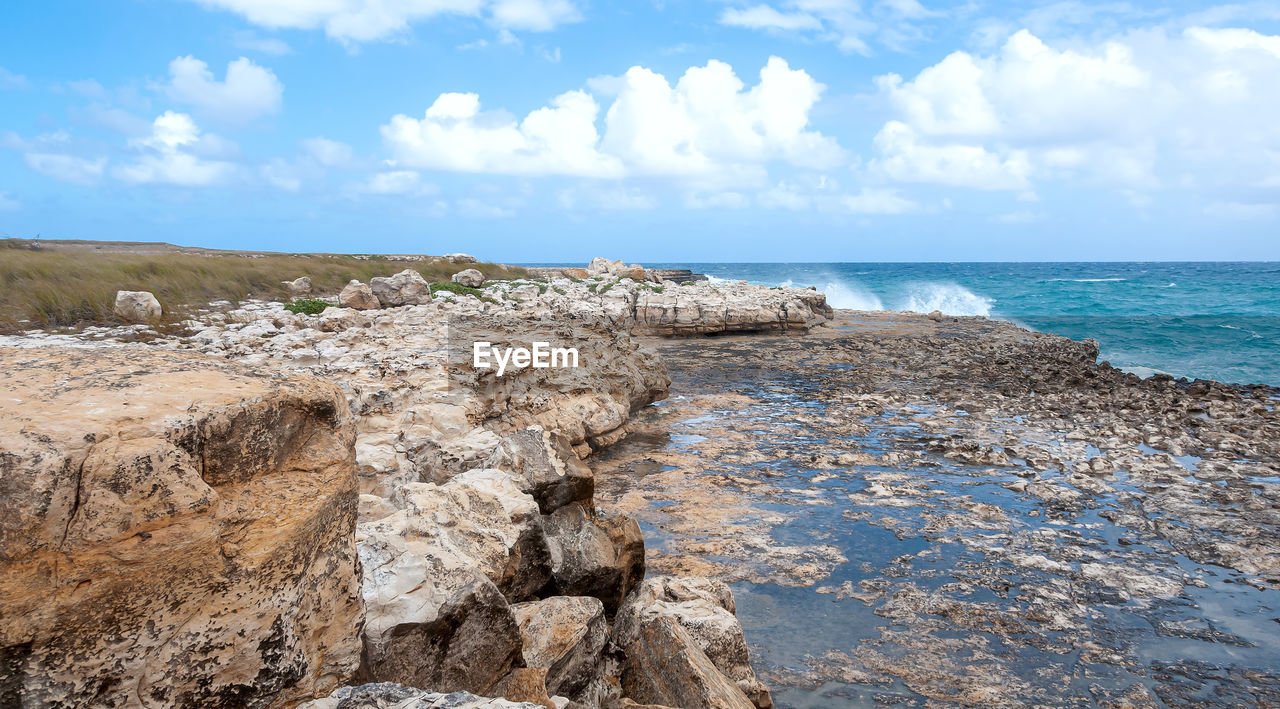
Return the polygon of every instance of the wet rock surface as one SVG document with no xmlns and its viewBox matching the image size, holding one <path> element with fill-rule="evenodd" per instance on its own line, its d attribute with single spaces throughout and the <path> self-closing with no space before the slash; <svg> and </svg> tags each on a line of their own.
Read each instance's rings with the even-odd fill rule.
<svg viewBox="0 0 1280 709">
<path fill-rule="evenodd" d="M 1280 481 L 1280 398 L 1274 389 L 1136 377 L 1096 363 L 1096 346 L 1028 332 L 1005 323 L 890 313 L 842 313 L 832 325 L 801 337 L 658 342 L 673 379 L 671 397 L 629 423 L 630 435 L 596 460 L 597 499 L 605 512 L 635 516 L 646 535 L 650 572 L 701 575 L 731 583 L 756 667 L 780 706 L 1264 706 L 1280 704 Z"/>
</svg>

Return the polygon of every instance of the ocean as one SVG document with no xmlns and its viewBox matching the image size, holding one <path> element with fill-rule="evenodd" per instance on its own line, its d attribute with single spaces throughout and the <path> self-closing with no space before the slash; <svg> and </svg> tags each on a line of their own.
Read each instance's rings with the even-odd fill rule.
<svg viewBox="0 0 1280 709">
<path fill-rule="evenodd" d="M 654 267 L 687 268 L 716 278 L 772 285 L 813 286 L 825 292 L 832 307 L 869 310 L 941 311 L 951 315 L 979 315 L 1011 321 L 1032 329 L 1077 339 L 1092 338 L 1099 342 L 1103 361 L 1143 376 L 1164 372 L 1178 377 L 1207 378 L 1233 383 L 1262 383 L 1280 387 L 1280 262 L 1224 263 L 696 263 L 646 264 Z"/>
</svg>

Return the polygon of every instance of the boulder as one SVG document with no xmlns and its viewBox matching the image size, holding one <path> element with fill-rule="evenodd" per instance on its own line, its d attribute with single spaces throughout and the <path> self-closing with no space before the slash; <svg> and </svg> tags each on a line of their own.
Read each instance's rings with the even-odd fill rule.
<svg viewBox="0 0 1280 709">
<path fill-rule="evenodd" d="M 478 288 L 483 285 L 485 279 L 482 273 L 475 269 L 467 269 L 454 274 L 451 278 L 452 282 L 465 286 L 473 288 Z"/>
<path fill-rule="evenodd" d="M 587 503 L 592 499 L 594 491 L 594 477 L 588 465 L 581 461 L 564 435 L 550 432 L 539 426 L 532 426 L 504 437 L 485 462 L 485 467 L 505 470 L 513 474 L 521 491 L 533 497 L 543 514 L 549 514 L 566 505 L 576 502 Z"/>
<path fill-rule="evenodd" d="M 629 643 L 622 648 L 625 654 L 622 669 L 622 690 L 626 696 L 641 704 L 653 704 L 684 709 L 756 709 L 754 705 L 735 683 L 723 675 L 680 624 L 672 618 L 664 615 L 654 615 L 639 619 Z"/>
<path fill-rule="evenodd" d="M 444 694 L 406 686 L 390 682 L 377 682 L 356 686 L 344 686 L 327 697 L 301 704 L 298 709 L 542 709 L 543 705 L 485 698 L 466 692 L 457 692 Z"/>
<path fill-rule="evenodd" d="M 425 304 L 431 301 L 430 287 L 428 283 L 416 270 L 407 269 L 389 277 L 375 277 L 370 280 L 370 289 L 383 308 Z"/>
<path fill-rule="evenodd" d="M 633 264 L 615 270 L 610 274 L 618 278 L 629 278 L 638 282 L 645 281 L 645 271 L 643 267 L 637 264 Z"/>
<path fill-rule="evenodd" d="M 443 258 L 456 263 L 476 263 L 478 258 L 464 253 L 454 253 L 445 255 Z"/>
<path fill-rule="evenodd" d="M 510 291 L 510 295 L 514 298 L 521 301 L 530 301 L 538 298 L 543 290 L 534 284 L 525 284 L 515 287 Z"/>
<path fill-rule="evenodd" d="M 351 280 L 339 294 L 338 303 L 340 307 L 358 310 L 377 310 L 380 306 L 380 302 L 369 286 L 357 280 Z"/>
<path fill-rule="evenodd" d="M 352 448 L 354 429 L 344 396 L 332 383 L 236 364 L 203 355 L 136 348 L 0 350 L 0 523 L 0 706 L 279 706 L 327 694 L 350 679 L 359 665 L 362 609 L 355 544 L 356 486 Z"/>
<path fill-rule="evenodd" d="M 144 291 L 121 291 L 117 292 L 114 303 L 113 312 L 117 315 L 128 320 L 137 321 L 143 321 L 155 319 L 162 315 L 162 308 L 156 297 L 152 293 Z"/>
<path fill-rule="evenodd" d="M 311 294 L 313 290 L 311 279 L 308 277 L 300 277 L 291 281 L 282 281 L 282 285 L 292 296 L 302 296 Z"/>
<path fill-rule="evenodd" d="M 584 279 L 589 278 L 592 274 L 587 269 L 579 268 L 564 268 L 561 272 L 564 277 L 569 278 Z"/>
<path fill-rule="evenodd" d="M 613 270 L 619 268 L 623 265 L 621 261 L 614 261 L 601 257 L 594 257 L 586 269 L 589 276 L 602 276 L 611 274 Z"/>
<path fill-rule="evenodd" d="M 609 639 L 603 604 L 594 597 L 553 596 L 544 600 L 519 604 L 512 606 L 523 640 L 523 657 L 528 668 L 543 668 L 546 673 L 546 688 L 549 694 L 578 698 L 599 674 L 602 654 Z"/>
<path fill-rule="evenodd" d="M 735 615 L 735 606 L 731 590 L 723 583 L 705 578 L 660 576 L 644 580 L 626 600 L 616 616 L 612 636 L 619 646 L 625 647 L 636 641 L 643 619 L 660 616 L 671 618 L 684 628 L 697 646 L 725 676 L 731 680 L 761 709 L 773 706 L 766 686 L 758 680 L 750 664 L 748 651 L 741 625 Z"/>
<path fill-rule="evenodd" d="M 551 555 L 551 581 L 548 588 L 552 595 L 592 596 L 601 600 L 608 615 L 613 615 L 632 588 L 644 577 L 644 545 L 638 524 L 631 518 L 621 516 L 599 523 L 589 517 L 581 505 L 573 504 L 561 508 L 544 518 L 544 526 Z"/>
<path fill-rule="evenodd" d="M 549 709 L 558 709 L 550 697 L 546 686 L 547 672 L 545 668 L 526 668 L 514 668 L 494 689 L 493 694 L 513 702 L 524 702 Z"/>
</svg>

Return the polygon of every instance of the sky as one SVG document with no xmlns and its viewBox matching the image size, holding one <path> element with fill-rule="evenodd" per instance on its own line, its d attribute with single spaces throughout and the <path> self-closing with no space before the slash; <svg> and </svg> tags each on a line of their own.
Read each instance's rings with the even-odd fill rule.
<svg viewBox="0 0 1280 709">
<path fill-rule="evenodd" d="M 0 236 L 158 241 L 220 248 L 357 253 L 465 253 L 507 262 L 578 262 L 600 255 L 637 262 L 1280 260 L 1280 2 L 983 2 L 979 0 L 293 0 L 14 0 L 0 5 Z"/>
</svg>

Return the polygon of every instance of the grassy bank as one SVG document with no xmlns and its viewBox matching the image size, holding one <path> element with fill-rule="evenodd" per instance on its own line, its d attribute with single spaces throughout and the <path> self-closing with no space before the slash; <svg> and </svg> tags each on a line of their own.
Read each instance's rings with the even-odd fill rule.
<svg viewBox="0 0 1280 709">
<path fill-rule="evenodd" d="M 407 268 L 418 270 L 428 281 L 446 281 L 459 270 L 475 267 L 488 277 L 510 278 L 523 275 L 523 270 L 492 264 L 460 264 L 434 258 L 416 261 L 315 254 L 165 253 L 100 252 L 81 248 L 35 248 L 27 240 L 0 239 L 0 331 L 11 332 L 38 327 L 79 326 L 120 322 L 112 311 L 117 290 L 138 290 L 154 292 L 170 320 L 179 317 L 185 306 L 200 306 L 219 299 L 234 302 L 247 298 L 287 300 L 290 296 L 280 282 L 308 276 L 317 294 L 334 295 L 352 278 L 367 282 L 370 277 L 391 275 Z"/>
</svg>

